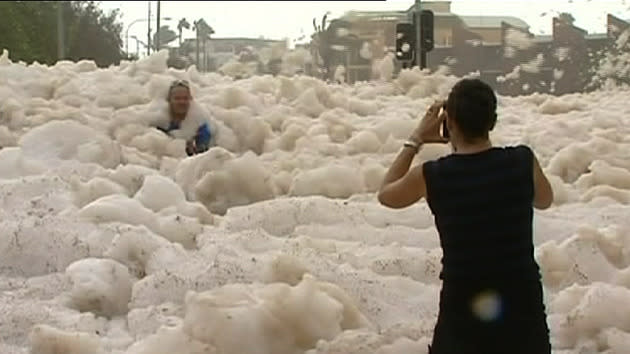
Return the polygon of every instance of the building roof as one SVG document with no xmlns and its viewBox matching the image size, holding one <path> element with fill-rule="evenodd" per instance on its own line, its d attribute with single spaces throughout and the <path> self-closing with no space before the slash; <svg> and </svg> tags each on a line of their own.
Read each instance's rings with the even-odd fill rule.
<svg viewBox="0 0 630 354">
<path fill-rule="evenodd" d="M 348 21 L 357 20 L 359 19 L 365 21 L 410 21 L 410 14 L 405 11 L 356 11 L 347 11 L 340 19 Z M 457 15 L 453 13 L 447 12 L 434 12 L 434 17 L 457 17 Z"/>
<path fill-rule="evenodd" d="M 451 6 L 452 1 L 423 1 L 421 5 L 421 8 L 426 10 L 430 10 L 434 12 L 438 12 L 436 8 L 436 6 L 440 9 L 448 9 L 446 10 L 450 12 Z M 417 7 L 417 3 L 413 3 L 406 11 L 407 12 L 414 12 Z"/>
<path fill-rule="evenodd" d="M 451 12 L 434 12 L 434 17 L 455 17 L 460 18 L 467 27 L 472 28 L 501 28 L 503 21 L 512 26 L 526 30 L 529 30 L 529 25 L 521 19 L 511 16 L 461 16 Z M 340 19 L 352 22 L 353 20 L 370 21 L 409 21 L 410 12 L 414 10 L 414 5 L 409 10 L 405 11 L 354 11 L 356 10 L 347 11 Z"/>
<path fill-rule="evenodd" d="M 459 17 L 468 28 L 501 28 L 501 23 L 505 22 L 515 27 L 527 30 L 529 29 L 529 25 L 521 19 L 510 16 L 462 16 L 449 12 L 434 12 L 434 17 Z M 405 11 L 352 11 L 348 11 L 340 18 L 349 21 L 355 20 L 372 21 L 409 21 L 409 13 Z"/>
<path fill-rule="evenodd" d="M 459 16 L 468 28 L 500 28 L 503 21 L 515 27 L 523 29 L 529 29 L 529 25 L 521 19 L 515 17 L 509 16 Z"/>
<path fill-rule="evenodd" d="M 604 33 L 594 33 L 592 34 L 588 34 L 584 37 L 587 39 L 609 39 L 608 34 Z"/>
<path fill-rule="evenodd" d="M 346 20 L 357 19 L 372 21 L 399 20 L 406 20 L 408 17 L 407 13 L 403 11 L 347 11 L 341 18 Z"/>
</svg>

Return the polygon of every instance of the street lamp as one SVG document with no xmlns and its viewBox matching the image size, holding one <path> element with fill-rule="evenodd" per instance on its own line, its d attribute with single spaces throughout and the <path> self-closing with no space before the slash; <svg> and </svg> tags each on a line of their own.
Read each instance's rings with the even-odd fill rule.
<svg viewBox="0 0 630 354">
<path fill-rule="evenodd" d="M 142 19 L 137 19 L 131 22 L 128 26 L 125 32 L 126 41 L 125 39 L 126 47 L 126 52 L 129 53 L 129 31 L 133 24 L 140 22 L 145 22 L 149 21 L 149 18 L 140 18 Z M 167 21 L 169 21 L 173 19 L 170 17 L 163 17 L 160 19 Z"/>
<path fill-rule="evenodd" d="M 147 44 L 145 43 L 136 36 L 132 34 L 131 39 L 134 39 L 136 42 L 136 57 L 139 58 L 140 56 L 140 43 L 143 47 L 147 48 Z"/>
</svg>

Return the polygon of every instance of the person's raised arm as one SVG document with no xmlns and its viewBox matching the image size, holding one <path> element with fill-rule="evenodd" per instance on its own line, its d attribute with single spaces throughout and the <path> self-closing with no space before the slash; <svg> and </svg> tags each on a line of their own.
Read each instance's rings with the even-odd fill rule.
<svg viewBox="0 0 630 354">
<path fill-rule="evenodd" d="M 392 208 L 403 208 L 413 204 L 426 195 L 426 188 L 425 179 L 421 164 L 410 169 L 411 162 L 423 143 L 432 143 L 437 142 L 444 143 L 448 141 L 440 136 L 439 130 L 442 120 L 446 118 L 438 116 L 439 111 L 442 106 L 442 101 L 431 106 L 418 126 L 414 131 L 406 144 L 393 163 L 388 171 L 378 192 L 378 200 L 383 205 Z"/>
<path fill-rule="evenodd" d="M 378 192 L 378 200 L 383 205 L 392 208 L 403 208 L 413 204 L 422 198 L 426 193 L 424 178 L 421 166 L 416 166 L 410 170 L 409 168 L 418 148 L 416 148 L 410 145 L 406 145 L 397 157 L 388 171 Z"/>
</svg>

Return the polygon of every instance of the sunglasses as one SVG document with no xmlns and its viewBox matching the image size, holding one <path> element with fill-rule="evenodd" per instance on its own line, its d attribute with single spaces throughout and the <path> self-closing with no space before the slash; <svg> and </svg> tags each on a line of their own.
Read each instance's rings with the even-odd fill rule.
<svg viewBox="0 0 630 354">
<path fill-rule="evenodd" d="M 190 85 L 188 81 L 186 80 L 176 80 L 172 82 L 170 86 L 170 89 L 172 89 L 176 87 L 181 86 L 186 88 L 190 88 Z"/>
</svg>

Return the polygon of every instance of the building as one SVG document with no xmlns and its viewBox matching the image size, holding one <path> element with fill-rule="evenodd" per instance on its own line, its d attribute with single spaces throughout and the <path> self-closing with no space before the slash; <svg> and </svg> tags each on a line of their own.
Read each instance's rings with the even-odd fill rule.
<svg viewBox="0 0 630 354">
<path fill-rule="evenodd" d="M 230 60 L 237 56 L 242 52 L 249 51 L 256 53 L 260 52 L 264 48 L 269 48 L 273 47 L 278 48 L 282 51 L 287 49 L 287 42 L 283 40 L 273 40 L 261 38 L 252 38 L 237 37 L 233 38 L 210 38 L 205 41 L 205 50 L 204 43 L 200 41 L 199 46 L 199 61 L 198 68 L 203 71 L 214 71 Z M 193 63 L 196 61 L 197 49 L 197 41 L 194 39 L 186 39 L 182 45 L 182 54 L 190 59 Z"/>
<path fill-rule="evenodd" d="M 501 43 L 502 23 L 506 23 L 514 27 L 529 32 L 529 25 L 519 18 L 508 16 L 460 16 L 451 12 L 451 1 L 446 1 L 422 2 L 422 10 L 431 10 L 434 14 L 434 37 L 436 46 L 452 46 L 453 33 L 457 27 L 465 27 L 468 31 L 478 34 L 484 43 L 493 44 Z M 379 41 L 384 39 L 388 46 L 393 46 L 395 39 L 395 27 L 398 22 L 410 22 L 416 6 L 412 6 L 405 11 L 378 12 L 372 11 L 349 11 L 339 19 L 352 23 L 351 33 L 356 35 L 361 39 L 371 41 L 375 40 Z"/>
<path fill-rule="evenodd" d="M 355 49 L 344 56 L 337 55 L 332 66 L 342 65 L 346 67 L 347 82 L 353 82 L 359 80 L 369 80 L 371 76 L 371 67 L 374 60 L 382 59 L 387 53 L 395 51 L 396 27 L 397 23 L 411 22 L 415 9 L 415 5 L 403 11 L 390 11 L 386 12 L 370 11 L 349 11 L 336 20 L 347 24 L 349 35 L 353 38 L 355 43 L 349 46 Z M 446 1 L 422 2 L 422 10 L 431 10 L 434 15 L 434 40 L 435 48 L 452 48 L 457 36 L 462 37 L 462 33 L 471 34 L 479 44 L 488 45 L 500 45 L 503 37 L 503 23 L 529 33 L 529 26 L 523 20 L 509 16 L 460 16 L 451 12 L 451 1 Z M 362 60 L 359 51 L 368 44 L 371 50 L 371 57 L 369 61 Z"/>
<path fill-rule="evenodd" d="M 458 16 L 462 21 L 464 26 L 467 30 L 480 36 L 484 44 L 498 44 L 502 42 L 502 29 L 503 23 L 505 23 L 524 32 L 529 32 L 529 25 L 520 19 L 509 16 Z"/>
<path fill-rule="evenodd" d="M 434 49 L 427 55 L 427 65 L 432 71 L 445 64 L 453 75 L 462 76 L 475 72 L 502 94 L 516 95 L 534 92 L 561 94 L 591 90 L 596 88 L 592 78 L 607 53 L 616 53 L 615 41 L 624 30 L 630 29 L 629 23 L 612 15 L 608 15 L 608 33 L 591 34 L 559 18 L 553 18 L 553 34 L 546 36 L 535 36 L 526 22 L 512 16 L 462 16 L 452 13 L 449 1 L 422 2 L 422 8 L 430 10 L 434 13 Z M 339 64 L 346 67 L 346 83 L 373 79 L 372 66 L 389 52 L 395 52 L 396 24 L 404 22 L 410 23 L 416 7 L 412 6 L 405 11 L 374 12 L 350 11 L 340 18 L 332 21 L 329 28 L 333 31 L 324 37 L 343 50 L 330 53 L 327 62 L 327 72 L 334 71 Z M 395 60 L 396 72 L 405 64 Z M 368 56 L 362 55 L 367 46 L 371 49 Z M 614 79 L 630 81 L 627 76 Z M 343 33 L 343 40 L 339 38 L 339 33 Z"/>
</svg>

